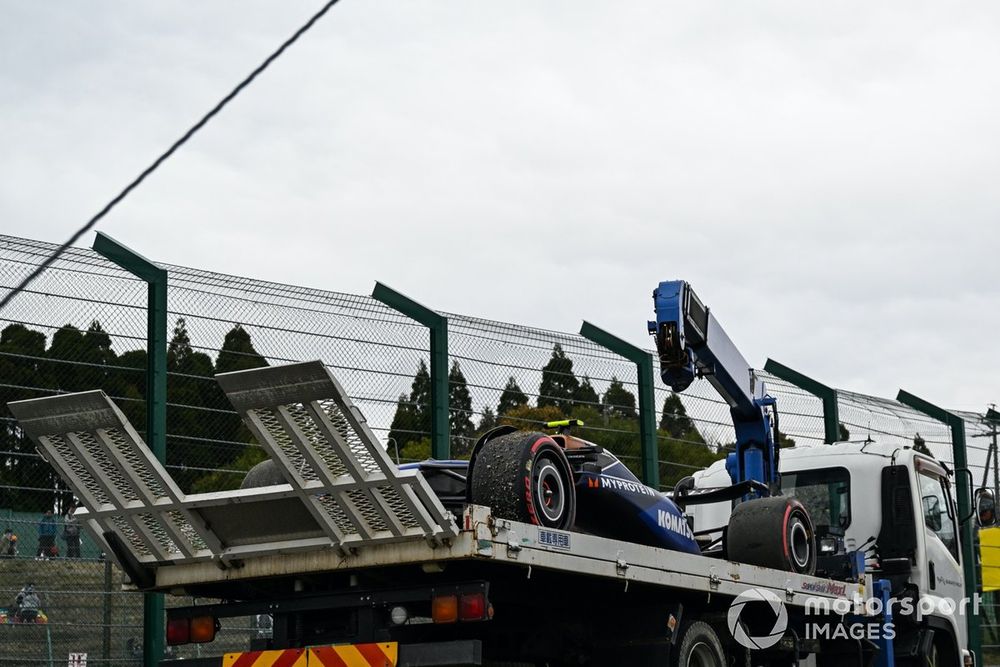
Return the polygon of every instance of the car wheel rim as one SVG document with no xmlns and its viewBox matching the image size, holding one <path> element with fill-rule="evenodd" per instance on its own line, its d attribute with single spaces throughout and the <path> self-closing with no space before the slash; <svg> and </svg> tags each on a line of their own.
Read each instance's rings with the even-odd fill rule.
<svg viewBox="0 0 1000 667">
<path fill-rule="evenodd" d="M 807 568 L 811 557 L 810 548 L 810 543 L 807 529 L 801 521 L 797 520 L 792 523 L 790 530 L 789 542 L 791 555 L 797 570 L 801 571 Z"/>
<path fill-rule="evenodd" d="M 537 506 L 547 521 L 555 523 L 561 519 L 565 508 L 566 496 L 563 480 L 556 465 L 548 460 L 544 460 L 538 471 L 536 485 Z"/>
<path fill-rule="evenodd" d="M 720 664 L 715 653 L 710 645 L 704 642 L 697 642 L 691 649 L 687 657 L 685 667 L 719 667 Z"/>
</svg>

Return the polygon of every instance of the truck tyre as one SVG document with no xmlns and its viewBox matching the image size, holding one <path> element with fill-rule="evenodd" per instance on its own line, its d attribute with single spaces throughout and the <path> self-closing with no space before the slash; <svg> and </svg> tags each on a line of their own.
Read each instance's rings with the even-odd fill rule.
<svg viewBox="0 0 1000 667">
<path fill-rule="evenodd" d="M 960 664 L 960 660 L 954 645 L 954 639 L 951 634 L 937 629 L 934 634 L 934 638 L 930 650 L 926 656 L 926 663 L 927 667 L 941 667 Z"/>
<path fill-rule="evenodd" d="M 246 474 L 239 488 L 244 489 L 278 485 L 287 483 L 280 470 L 271 459 L 260 462 L 252 467 Z"/>
<path fill-rule="evenodd" d="M 491 507 L 494 516 L 567 531 L 575 521 L 575 488 L 571 469 L 561 447 L 544 433 L 519 431 L 491 439 L 484 444 L 478 452 L 473 468 L 468 477 L 471 487 L 469 496 L 472 503 Z"/>
<path fill-rule="evenodd" d="M 727 667 L 727 662 L 723 648 L 716 632 L 709 624 L 702 621 L 696 621 L 684 626 L 680 637 L 671 652 L 670 667 Z"/>
<path fill-rule="evenodd" d="M 808 575 L 814 574 L 816 563 L 816 549 L 814 528 L 806 509 L 798 500 L 789 497 L 778 496 L 741 502 L 732 512 L 726 535 L 726 557 L 734 561 Z"/>
</svg>

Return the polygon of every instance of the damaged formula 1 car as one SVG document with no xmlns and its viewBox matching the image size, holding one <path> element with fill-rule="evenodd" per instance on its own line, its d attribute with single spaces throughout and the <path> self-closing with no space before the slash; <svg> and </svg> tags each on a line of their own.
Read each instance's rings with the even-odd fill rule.
<svg viewBox="0 0 1000 667">
<path fill-rule="evenodd" d="M 558 431 L 554 435 L 502 426 L 485 433 L 475 444 L 469 461 L 426 461 L 402 467 L 419 470 L 447 509 L 459 518 L 467 504 L 489 506 L 496 517 L 557 529 L 574 531 L 681 552 L 706 555 L 803 574 L 814 574 L 817 560 L 815 529 L 806 508 L 796 499 L 781 494 L 777 405 L 712 314 L 685 281 L 661 282 L 653 294 L 656 320 L 648 322 L 648 331 L 655 339 L 662 381 L 675 392 L 685 391 L 697 377 L 705 377 L 731 407 L 736 443 L 725 464 L 731 485 L 697 490 L 683 479 L 671 497 L 641 482 L 616 456 L 597 445 L 572 435 L 576 419 L 547 424 Z M 727 525 L 701 531 L 699 540 L 682 509 L 688 505 L 733 502 Z M 261 486 L 282 483 L 278 469 L 265 462 L 249 472 L 243 486 Z"/>
<path fill-rule="evenodd" d="M 724 533 L 737 539 L 698 539 L 679 504 L 667 495 L 642 483 L 622 461 L 602 447 L 572 434 L 573 428 L 584 425 L 576 419 L 548 423 L 557 433 L 551 434 L 500 426 L 479 437 L 469 460 L 429 460 L 399 466 L 405 470 L 418 469 L 446 508 L 459 518 L 467 504 L 489 506 L 494 516 L 560 530 L 580 532 L 682 552 L 715 556 L 809 575 L 815 568 L 813 529 L 805 509 L 795 498 L 775 497 L 743 502 L 736 506 L 756 512 L 734 511 L 736 530 L 726 529 Z M 251 470 L 244 481 L 243 488 L 282 484 L 277 467 L 267 460 Z M 696 502 L 717 502 L 743 492 L 738 485 L 698 494 Z"/>
</svg>

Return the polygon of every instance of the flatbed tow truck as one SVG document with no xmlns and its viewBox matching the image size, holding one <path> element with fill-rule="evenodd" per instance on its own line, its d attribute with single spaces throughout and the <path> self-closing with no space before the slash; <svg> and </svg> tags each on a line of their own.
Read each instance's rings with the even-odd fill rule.
<svg viewBox="0 0 1000 667">
<path fill-rule="evenodd" d="M 927 646 L 910 640 L 901 655 L 893 641 L 891 610 L 885 609 L 892 583 L 867 571 L 862 552 L 830 554 L 824 576 L 728 560 L 723 553 L 689 553 L 499 517 L 490 508 L 471 503 L 446 504 L 448 474 L 430 483 L 421 470 L 396 467 L 335 378 L 318 362 L 219 375 L 220 385 L 281 474 L 285 483 L 204 494 L 183 494 L 119 409 L 99 390 L 10 403 L 15 418 L 83 504 L 80 519 L 124 569 L 134 589 L 220 599 L 220 603 L 169 609 L 166 620 L 168 644 L 210 643 L 229 618 L 266 614 L 273 624 L 270 636 L 257 638 L 240 653 L 161 662 L 162 667 L 369 665 L 420 666 L 535 665 L 761 665 L 926 664 Z M 809 632 L 817 625 L 882 629 L 873 633 Z M 973 665 L 970 653 L 958 651 L 948 664 Z M 748 494 L 768 488 L 748 483 L 737 490 Z M 753 464 L 771 464 L 757 453 L 744 458 Z"/>
</svg>

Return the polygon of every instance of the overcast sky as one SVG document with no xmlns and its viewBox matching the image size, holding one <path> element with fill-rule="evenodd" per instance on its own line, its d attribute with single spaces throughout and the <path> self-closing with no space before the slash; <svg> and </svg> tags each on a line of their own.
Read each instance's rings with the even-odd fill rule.
<svg viewBox="0 0 1000 667">
<path fill-rule="evenodd" d="M 322 22 L 99 227 L 156 260 L 340 291 L 368 294 L 378 279 L 438 309 L 574 332 L 584 317 L 644 346 L 651 291 L 661 279 L 690 280 L 754 365 L 770 356 L 832 385 L 891 397 L 901 387 L 950 407 L 980 410 L 1000 397 L 1000 280 L 1000 3 L 980 2 L 525 2 L 343 0 Z M 320 2 L 0 1 L 0 232 L 61 242 L 318 8 Z"/>
</svg>

